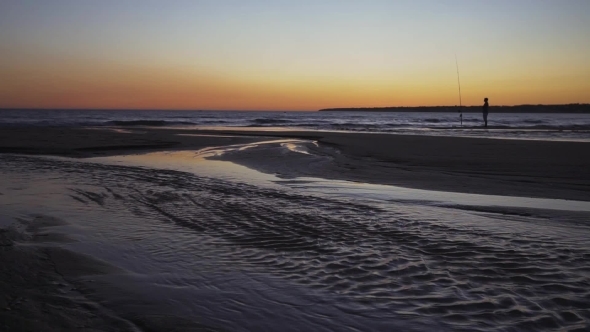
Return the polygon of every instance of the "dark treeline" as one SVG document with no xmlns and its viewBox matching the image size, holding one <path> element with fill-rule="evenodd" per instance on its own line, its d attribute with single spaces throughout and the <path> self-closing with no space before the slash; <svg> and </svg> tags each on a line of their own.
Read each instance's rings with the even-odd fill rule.
<svg viewBox="0 0 590 332">
<path fill-rule="evenodd" d="M 490 105 L 490 112 L 499 113 L 590 113 L 590 104 L 574 104 L 552 105 L 527 105 L 503 106 L 496 106 Z M 482 112 L 482 106 L 420 106 L 416 107 L 385 107 L 363 108 L 333 108 L 321 109 L 318 111 L 343 111 L 366 112 L 458 112 L 459 110 L 462 112 L 469 113 Z"/>
</svg>

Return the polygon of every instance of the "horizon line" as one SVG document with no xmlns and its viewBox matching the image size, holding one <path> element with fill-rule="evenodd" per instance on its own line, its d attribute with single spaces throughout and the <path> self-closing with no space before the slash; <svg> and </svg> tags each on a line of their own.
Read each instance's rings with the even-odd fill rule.
<svg viewBox="0 0 590 332">
<path fill-rule="evenodd" d="M 224 111 L 231 112 L 231 111 L 238 112 L 315 112 L 323 110 L 342 109 L 376 109 L 399 108 L 434 108 L 455 107 L 459 108 L 478 107 L 482 106 L 478 104 L 476 105 L 455 105 L 415 106 L 366 106 L 344 107 L 329 107 L 312 110 L 277 109 L 192 109 L 181 109 L 145 108 L 100 108 L 96 107 L 88 108 L 66 107 L 65 108 L 59 107 L 0 107 L 0 111 L 13 110 L 32 110 L 53 111 L 57 110 L 72 111 L 176 111 L 199 112 L 213 112 L 217 111 L 224 112 Z M 554 104 L 525 104 L 503 105 L 494 105 L 489 107 L 509 107 L 552 106 L 590 106 L 590 103 L 582 103 L 572 102 L 574 103 Z"/>
</svg>

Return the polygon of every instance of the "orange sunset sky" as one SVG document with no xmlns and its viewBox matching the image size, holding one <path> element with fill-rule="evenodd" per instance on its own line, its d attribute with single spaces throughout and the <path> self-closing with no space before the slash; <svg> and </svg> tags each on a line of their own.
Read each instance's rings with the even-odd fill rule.
<svg viewBox="0 0 590 332">
<path fill-rule="evenodd" d="M 590 103 L 590 1 L 527 1 L 523 0 L 501 1 L 230 1 L 8 1 L 0 2 L 0 108 L 54 108 L 311 110 L 330 107 L 353 107 L 459 105 L 455 53 L 459 64 L 463 105 L 479 105 L 484 97 L 489 97 L 492 105 Z"/>
</svg>

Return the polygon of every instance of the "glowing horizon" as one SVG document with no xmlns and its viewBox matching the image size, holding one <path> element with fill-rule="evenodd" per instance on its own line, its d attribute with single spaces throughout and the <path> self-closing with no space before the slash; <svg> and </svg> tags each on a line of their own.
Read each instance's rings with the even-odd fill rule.
<svg viewBox="0 0 590 332">
<path fill-rule="evenodd" d="M 309 1 L 265 3 L 261 1 L 147 1 L 134 5 L 130 2 L 106 1 L 91 3 L 72 1 L 44 1 L 3 2 L 0 8 L 0 108 L 189 109 L 218 110 L 311 110 L 339 107 L 450 106 L 459 104 L 455 58 L 457 54 L 460 73 L 463 105 L 479 105 L 486 96 L 492 105 L 590 103 L 590 62 L 589 25 L 585 15 L 590 9 L 590 2 L 581 0 L 562 2 L 541 0 L 534 2 L 497 1 L 492 3 L 465 1 Z"/>
</svg>

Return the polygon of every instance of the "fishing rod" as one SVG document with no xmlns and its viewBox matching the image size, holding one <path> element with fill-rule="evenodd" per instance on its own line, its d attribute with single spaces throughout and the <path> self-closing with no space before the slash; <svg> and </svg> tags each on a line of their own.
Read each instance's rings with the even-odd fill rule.
<svg viewBox="0 0 590 332">
<path fill-rule="evenodd" d="M 460 113 L 460 122 L 462 128 L 462 113 L 461 109 L 462 105 L 461 90 L 460 82 L 459 71 L 458 62 L 456 54 L 455 53 L 456 67 L 458 84 L 459 96 L 460 104 L 458 112 Z"/>
</svg>

